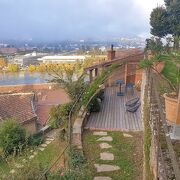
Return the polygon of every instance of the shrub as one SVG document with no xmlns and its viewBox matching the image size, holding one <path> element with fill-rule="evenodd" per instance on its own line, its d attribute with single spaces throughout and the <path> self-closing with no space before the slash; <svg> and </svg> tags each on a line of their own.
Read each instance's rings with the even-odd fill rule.
<svg viewBox="0 0 180 180">
<path fill-rule="evenodd" d="M 4 155 L 8 155 L 14 152 L 15 150 L 15 155 L 18 152 L 25 143 L 26 141 L 26 133 L 25 129 L 14 120 L 12 119 L 7 119 L 1 124 L 0 129 L 0 147 L 3 149 Z"/>
<path fill-rule="evenodd" d="M 82 152 L 77 149 L 73 148 L 72 148 L 69 154 L 71 162 L 72 168 L 77 169 L 75 168 L 80 168 L 84 165 L 86 161 L 84 157 Z"/>
<path fill-rule="evenodd" d="M 73 104 L 71 103 L 67 103 L 62 105 L 52 107 L 50 111 L 50 119 L 49 124 L 54 128 L 58 128 L 59 126 L 63 126 L 63 125 L 65 126 L 67 121 L 68 121 L 69 114 Z"/>
<path fill-rule="evenodd" d="M 44 138 L 42 134 L 43 133 L 37 133 L 39 134 L 30 135 L 28 138 L 28 145 L 37 146 L 43 143 L 44 142 Z"/>
</svg>

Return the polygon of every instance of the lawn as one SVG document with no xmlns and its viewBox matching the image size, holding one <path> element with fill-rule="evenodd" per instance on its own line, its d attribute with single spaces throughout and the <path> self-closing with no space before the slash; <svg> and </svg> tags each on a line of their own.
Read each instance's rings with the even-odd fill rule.
<svg viewBox="0 0 180 180">
<path fill-rule="evenodd" d="M 37 148 L 39 147 L 31 147 L 25 151 L 23 153 L 21 156 L 13 158 L 12 156 L 8 157 L 7 162 L 1 160 L 0 163 L 0 177 L 2 177 L 4 175 L 9 174 L 9 173 L 13 168 L 15 171 L 14 176 L 17 176 L 15 175 L 23 172 L 24 171 L 20 167 L 19 169 L 14 165 L 16 164 L 20 164 L 26 166 L 27 164 L 28 163 L 30 167 L 32 166 L 36 166 L 37 164 L 37 171 L 40 165 L 41 172 L 40 170 L 39 174 L 49 167 L 57 158 L 61 153 L 63 150 L 65 146 L 65 143 L 60 141 L 59 139 L 55 139 L 52 143 L 47 146 L 44 151 L 41 151 Z M 37 152 L 37 154 L 33 159 L 29 160 L 29 158 L 32 154 L 33 156 L 33 152 Z M 25 160 L 27 160 L 27 162 L 22 162 Z M 32 167 L 35 169 L 36 169 L 36 167 Z M 5 177 L 4 179 L 6 179 Z"/>
<path fill-rule="evenodd" d="M 107 150 L 101 150 L 99 146 L 99 142 L 95 141 L 100 137 L 92 135 L 92 132 L 88 131 L 85 131 L 83 139 L 85 157 L 86 157 L 93 177 L 96 176 L 106 176 L 110 177 L 114 180 L 138 180 L 142 179 L 143 170 L 142 165 L 143 167 L 143 148 L 142 137 L 142 133 L 127 133 L 132 135 L 134 137 L 130 138 L 124 137 L 122 132 L 108 132 L 108 135 L 112 136 L 113 140 L 113 141 L 108 143 L 113 147 Z M 104 164 L 109 164 L 116 165 L 120 167 L 120 170 L 112 172 L 108 172 L 98 173 L 98 175 L 94 166 L 95 163 Z M 115 157 L 115 161 L 106 161 L 100 160 L 100 152 L 104 152 L 107 151 L 113 153 Z"/>
</svg>

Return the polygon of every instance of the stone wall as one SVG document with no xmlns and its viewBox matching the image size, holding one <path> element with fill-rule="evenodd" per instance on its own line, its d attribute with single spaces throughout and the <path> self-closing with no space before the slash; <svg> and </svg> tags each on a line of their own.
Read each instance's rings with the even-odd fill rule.
<svg viewBox="0 0 180 180">
<path fill-rule="evenodd" d="M 33 134 L 37 133 L 37 117 L 33 118 L 33 119 L 22 124 L 22 125 L 26 130 L 29 134 Z"/>
<path fill-rule="evenodd" d="M 86 123 L 88 117 L 86 109 L 85 112 L 83 107 L 82 107 L 79 112 L 78 116 L 75 120 L 73 127 L 72 138 L 72 142 L 73 146 L 77 147 L 78 149 L 82 149 L 82 137 L 84 124 Z"/>
</svg>

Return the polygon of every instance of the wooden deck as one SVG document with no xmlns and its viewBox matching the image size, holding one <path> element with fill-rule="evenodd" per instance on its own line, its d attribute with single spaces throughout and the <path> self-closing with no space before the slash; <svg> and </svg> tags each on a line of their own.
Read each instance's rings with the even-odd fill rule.
<svg viewBox="0 0 180 180">
<path fill-rule="evenodd" d="M 107 87 L 105 91 L 105 98 L 102 104 L 101 111 L 97 113 L 91 113 L 86 125 L 85 124 L 85 129 L 95 130 L 118 131 L 142 131 L 143 129 L 141 117 L 141 107 L 134 113 L 126 112 L 125 105 L 125 104 L 128 100 L 133 98 L 139 96 L 139 94 L 135 92 L 133 96 L 131 92 L 129 92 L 124 96 L 117 96 L 118 88 L 114 87 Z"/>
</svg>

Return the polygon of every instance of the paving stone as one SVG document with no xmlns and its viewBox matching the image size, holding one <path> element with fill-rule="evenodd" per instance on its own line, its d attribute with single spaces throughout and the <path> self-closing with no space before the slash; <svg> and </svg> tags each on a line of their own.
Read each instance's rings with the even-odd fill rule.
<svg viewBox="0 0 180 180">
<path fill-rule="evenodd" d="M 133 136 L 129 134 L 125 133 L 123 133 L 124 138 L 125 137 L 129 137 L 132 138 Z"/>
<path fill-rule="evenodd" d="M 28 161 L 25 159 L 23 159 L 22 162 L 25 163 Z"/>
<path fill-rule="evenodd" d="M 47 144 L 47 145 L 51 143 L 53 141 L 46 141 L 45 144 Z"/>
<path fill-rule="evenodd" d="M 34 155 L 32 155 L 30 156 L 29 157 L 30 160 L 34 158 Z"/>
<path fill-rule="evenodd" d="M 102 164 L 94 164 L 94 165 L 97 170 L 97 172 L 108 172 L 115 171 L 120 169 L 119 166 L 112 165 Z"/>
<path fill-rule="evenodd" d="M 47 144 L 42 144 L 39 146 L 43 147 L 47 147 Z"/>
<path fill-rule="evenodd" d="M 15 164 L 15 167 L 19 169 L 24 167 L 24 165 L 20 164 Z"/>
<path fill-rule="evenodd" d="M 100 159 L 103 160 L 114 160 L 114 155 L 112 153 L 106 152 L 102 152 L 104 153 L 100 153 Z"/>
<path fill-rule="evenodd" d="M 93 135 L 100 136 L 107 136 L 107 132 L 101 131 L 95 131 L 94 130 Z"/>
<path fill-rule="evenodd" d="M 98 141 L 109 141 L 109 142 L 113 140 L 114 139 L 110 136 L 105 136 L 107 137 L 102 137 L 97 140 Z"/>
<path fill-rule="evenodd" d="M 45 148 L 40 148 L 42 147 L 38 148 L 40 151 L 44 151 Z"/>
<path fill-rule="evenodd" d="M 105 149 L 112 148 L 112 146 L 107 143 L 100 143 L 99 145 L 101 149 Z"/>
<path fill-rule="evenodd" d="M 55 138 L 51 137 L 46 138 L 47 141 L 51 141 L 55 140 Z"/>
<path fill-rule="evenodd" d="M 10 172 L 12 174 L 14 174 L 16 172 L 13 168 Z"/>
<path fill-rule="evenodd" d="M 94 180 L 112 180 L 112 178 L 108 177 L 98 176 L 100 177 L 94 177 Z"/>
</svg>

